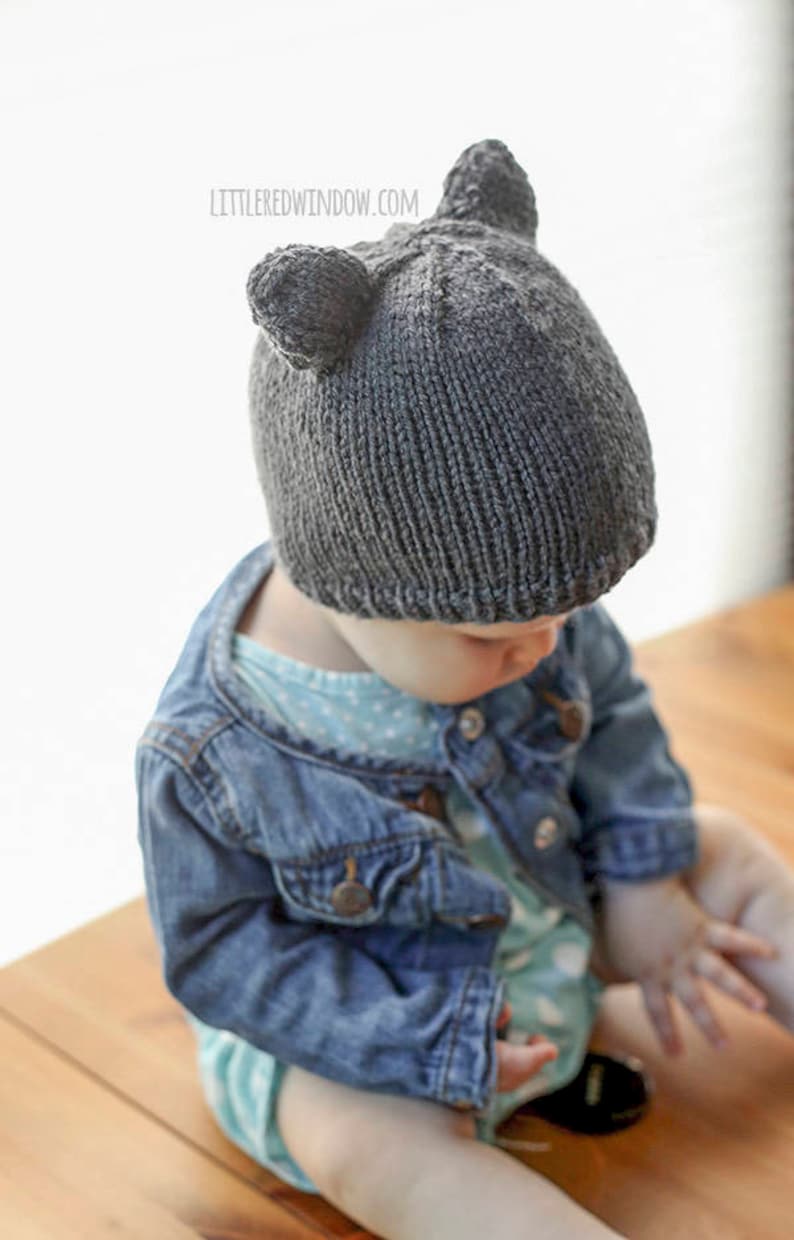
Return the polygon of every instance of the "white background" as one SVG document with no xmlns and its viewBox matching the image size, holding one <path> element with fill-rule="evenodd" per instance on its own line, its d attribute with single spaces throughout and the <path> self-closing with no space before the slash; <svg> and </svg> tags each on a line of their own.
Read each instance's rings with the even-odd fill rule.
<svg viewBox="0 0 794 1240">
<path fill-rule="evenodd" d="M 402 187 L 419 190 L 419 219 L 436 209 L 444 175 L 466 145 L 489 136 L 506 141 L 536 190 L 540 219 L 538 246 L 580 290 L 618 353 L 645 410 L 654 447 L 660 519 L 656 545 L 605 600 L 632 641 L 652 636 L 780 585 L 788 576 L 789 348 L 789 97 L 785 0 L 556 0 L 545 3 L 262 4 L 5 2 L 0 13 L 0 96 L 3 110 L 2 353 L 3 688 L 0 964 L 142 893 L 133 771 L 134 747 L 197 612 L 235 562 L 269 534 L 250 451 L 246 401 L 247 366 L 255 336 L 244 294 L 247 272 L 268 250 L 291 241 L 343 245 L 381 235 L 392 219 L 349 217 L 211 218 L 208 196 L 217 187 Z"/>
</svg>

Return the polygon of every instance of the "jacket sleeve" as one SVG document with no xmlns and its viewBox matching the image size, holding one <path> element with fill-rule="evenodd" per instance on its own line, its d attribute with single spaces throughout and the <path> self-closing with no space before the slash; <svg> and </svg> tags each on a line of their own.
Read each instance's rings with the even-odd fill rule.
<svg viewBox="0 0 794 1240">
<path fill-rule="evenodd" d="M 184 1008 L 209 1025 L 227 1030 L 280 1059 L 355 1087 L 424 1098 L 484 1114 L 496 1082 L 495 1025 L 504 997 L 504 983 L 490 968 L 475 965 L 435 970 L 385 967 L 359 947 L 333 934 L 333 928 L 287 919 L 284 914 L 269 861 L 227 836 L 200 785 L 181 763 L 152 745 L 138 744 L 135 763 L 138 804 L 138 838 L 142 851 L 148 908 L 159 947 L 165 986 Z"/>
<path fill-rule="evenodd" d="M 635 673 L 629 645 L 601 602 L 597 602 L 579 612 L 579 655 L 590 687 L 592 712 L 591 729 L 576 757 L 570 797 L 583 825 L 579 846 L 587 879 L 634 881 L 664 877 L 693 866 L 698 858 L 697 824 L 692 809 L 693 789 L 687 772 L 671 754 L 669 736 L 655 711 L 650 686 Z"/>
</svg>

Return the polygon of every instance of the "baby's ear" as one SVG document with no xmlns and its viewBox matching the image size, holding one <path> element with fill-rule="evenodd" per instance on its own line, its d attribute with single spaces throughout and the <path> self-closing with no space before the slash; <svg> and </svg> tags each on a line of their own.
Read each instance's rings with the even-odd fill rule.
<svg viewBox="0 0 794 1240">
<path fill-rule="evenodd" d="M 477 221 L 510 230 L 535 244 L 538 218 L 534 193 L 525 173 L 504 143 L 496 139 L 485 139 L 466 148 L 458 158 L 444 180 L 442 198 L 435 212 L 435 217 Z"/>
<path fill-rule="evenodd" d="M 367 318 L 374 287 L 367 269 L 357 257 L 339 248 L 291 244 L 271 252 L 254 267 L 248 277 L 246 290 L 253 321 L 262 328 L 275 347 L 295 369 L 310 367 L 320 375 L 347 354 Z"/>
</svg>

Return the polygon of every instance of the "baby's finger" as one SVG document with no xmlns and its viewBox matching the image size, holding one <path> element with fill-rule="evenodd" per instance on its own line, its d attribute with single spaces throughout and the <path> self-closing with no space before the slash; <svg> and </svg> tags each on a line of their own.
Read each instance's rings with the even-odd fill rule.
<svg viewBox="0 0 794 1240">
<path fill-rule="evenodd" d="M 500 1012 L 496 1022 L 496 1029 L 498 1030 L 502 1028 L 510 1022 L 512 1015 L 512 1007 L 509 1001 L 505 1001 Z"/>
<path fill-rule="evenodd" d="M 778 954 L 778 948 L 770 941 L 725 921 L 713 920 L 708 922 L 705 939 L 708 946 L 719 951 L 728 951 L 734 953 L 745 953 L 775 958 Z"/>
<path fill-rule="evenodd" d="M 540 1044 L 520 1046 L 504 1042 L 497 1043 L 497 1055 L 498 1067 L 496 1092 L 510 1092 L 540 1071 L 546 1063 L 556 1058 L 559 1053 L 558 1047 L 544 1039 Z"/>
<path fill-rule="evenodd" d="M 727 1036 L 713 1014 L 703 989 L 693 974 L 687 971 L 682 971 L 674 975 L 672 983 L 675 993 L 707 1040 L 716 1048 L 724 1047 L 728 1042 Z"/>
<path fill-rule="evenodd" d="M 662 984 L 656 981 L 646 980 L 641 983 L 641 991 L 645 1007 L 652 1025 L 663 1049 L 669 1055 L 678 1054 L 684 1048 L 675 1025 L 670 997 Z"/>
<path fill-rule="evenodd" d="M 767 997 L 762 991 L 747 980 L 737 969 L 715 952 L 703 947 L 693 961 L 692 968 L 726 993 L 755 1010 L 761 1010 L 767 1006 Z"/>
</svg>

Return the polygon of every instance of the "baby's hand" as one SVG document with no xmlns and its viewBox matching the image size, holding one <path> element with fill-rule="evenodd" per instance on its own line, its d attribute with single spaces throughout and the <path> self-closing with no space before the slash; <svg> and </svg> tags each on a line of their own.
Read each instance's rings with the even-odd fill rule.
<svg viewBox="0 0 794 1240">
<path fill-rule="evenodd" d="M 519 1045 L 497 1040 L 496 1049 L 498 1068 L 496 1093 L 510 1092 L 533 1076 L 542 1068 L 544 1064 L 557 1058 L 559 1051 L 557 1047 L 542 1035 L 537 1034 L 530 1037 L 525 1045 Z M 497 1020 L 496 1027 L 498 1030 L 509 1021 L 512 1011 L 510 1003 L 505 1002 Z"/>
<path fill-rule="evenodd" d="M 741 963 L 742 972 L 767 994 L 766 1014 L 794 1035 L 794 867 L 784 853 L 747 820 L 728 808 L 699 802 L 695 808 L 698 823 L 699 853 L 696 864 L 680 876 L 693 897 L 711 916 L 724 919 L 773 942 L 778 949 L 776 958 L 746 957 Z"/>
<path fill-rule="evenodd" d="M 683 1047 L 675 1027 L 669 992 L 674 992 L 707 1039 L 717 1048 L 728 1042 L 712 1011 L 697 975 L 704 977 L 725 992 L 754 1009 L 764 1008 L 767 997 L 721 956 L 721 952 L 769 957 L 776 955 L 776 948 L 765 939 L 724 921 L 712 918 L 693 898 L 677 874 L 657 881 L 604 882 L 599 933 L 610 962 L 625 979 L 639 982 L 648 1016 L 664 1050 L 676 1055 Z"/>
</svg>

